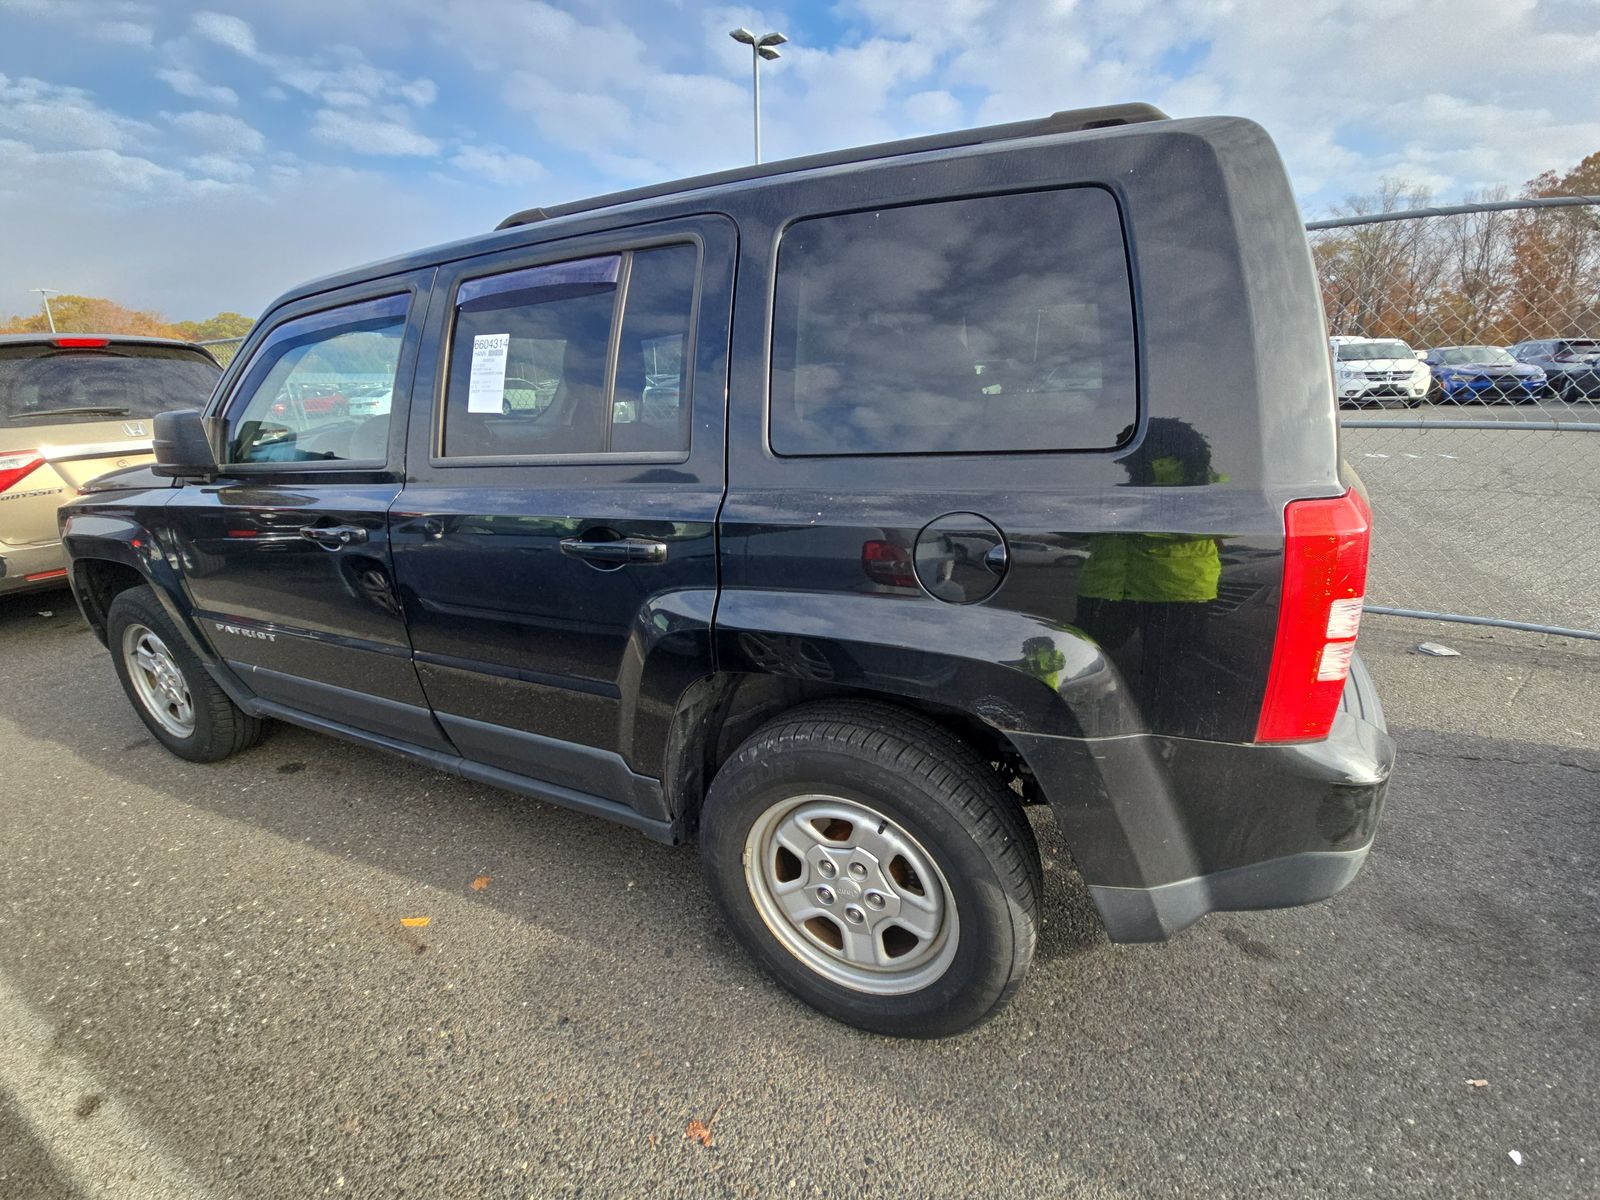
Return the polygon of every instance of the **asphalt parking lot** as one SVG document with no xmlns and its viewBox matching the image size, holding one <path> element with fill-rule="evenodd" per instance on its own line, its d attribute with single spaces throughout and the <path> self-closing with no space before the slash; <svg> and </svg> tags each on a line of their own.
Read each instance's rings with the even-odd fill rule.
<svg viewBox="0 0 1600 1200">
<path fill-rule="evenodd" d="M 760 1196 L 1595 1195 L 1600 1192 L 1600 1018 L 1600 657 L 1594 645 L 1371 619 L 1362 644 L 1403 750 L 1376 848 L 1364 875 L 1335 902 L 1289 912 L 1214 915 L 1166 947 L 1112 947 L 1099 935 L 1064 857 L 1050 854 L 1046 930 L 1034 974 L 1010 1010 L 974 1034 L 938 1043 L 892 1042 L 830 1024 L 767 983 L 718 925 L 689 849 L 665 849 L 628 832 L 289 728 L 223 765 L 199 767 L 173 760 L 148 737 L 116 687 L 109 659 L 61 592 L 0 602 L 0 1197 Z M 1424 636 L 1450 642 L 1462 657 L 1434 659 L 1408 652 Z M 1053 819 L 1041 809 L 1034 821 L 1046 852 L 1060 848 Z"/>
</svg>

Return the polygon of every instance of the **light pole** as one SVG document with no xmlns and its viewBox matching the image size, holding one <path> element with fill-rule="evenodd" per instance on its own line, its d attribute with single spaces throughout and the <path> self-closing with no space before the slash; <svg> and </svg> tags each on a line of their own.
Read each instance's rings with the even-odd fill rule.
<svg viewBox="0 0 1600 1200">
<path fill-rule="evenodd" d="M 758 36 L 741 27 L 729 33 L 734 40 L 750 46 L 752 51 L 754 134 L 754 160 L 758 165 L 761 161 L 760 86 L 760 64 L 763 59 L 770 61 L 782 57 L 776 47 L 788 40 L 782 32 L 768 32 Z"/>
<path fill-rule="evenodd" d="M 50 332 L 57 332 L 48 298 L 49 294 L 61 294 L 59 289 L 37 288 L 30 290 L 41 295 L 42 301 Z"/>
</svg>

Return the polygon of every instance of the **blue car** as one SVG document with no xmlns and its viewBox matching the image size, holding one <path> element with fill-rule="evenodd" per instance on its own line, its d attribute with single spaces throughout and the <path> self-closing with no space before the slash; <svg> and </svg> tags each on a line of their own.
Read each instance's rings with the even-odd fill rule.
<svg viewBox="0 0 1600 1200">
<path fill-rule="evenodd" d="M 1431 368 L 1433 380 L 1430 397 L 1434 403 L 1530 403 L 1550 395 L 1550 388 L 1546 372 L 1537 366 L 1519 362 L 1505 349 L 1490 346 L 1473 345 L 1430 349 L 1422 358 Z"/>
</svg>

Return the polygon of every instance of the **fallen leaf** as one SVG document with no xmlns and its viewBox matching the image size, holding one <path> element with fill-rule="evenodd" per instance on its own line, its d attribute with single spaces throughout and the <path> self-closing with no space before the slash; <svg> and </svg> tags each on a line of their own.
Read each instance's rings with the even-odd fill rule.
<svg viewBox="0 0 1600 1200">
<path fill-rule="evenodd" d="M 414 928 L 425 927 L 429 925 L 431 918 L 426 916 L 419 916 L 417 917 L 404 917 L 399 920 L 403 927 Z"/>
<path fill-rule="evenodd" d="M 1488 1086 L 1488 1081 L 1484 1079 L 1467 1079 L 1465 1082 L 1469 1085 L 1476 1088 L 1482 1088 Z"/>
<path fill-rule="evenodd" d="M 697 1140 L 704 1147 L 712 1147 L 712 1136 L 710 1127 L 697 1118 L 690 1121 L 684 1135 L 685 1139 Z"/>
<path fill-rule="evenodd" d="M 481 891 L 487 888 L 492 881 L 492 877 L 485 875 L 480 875 L 472 880 L 470 887 L 476 891 Z"/>
</svg>

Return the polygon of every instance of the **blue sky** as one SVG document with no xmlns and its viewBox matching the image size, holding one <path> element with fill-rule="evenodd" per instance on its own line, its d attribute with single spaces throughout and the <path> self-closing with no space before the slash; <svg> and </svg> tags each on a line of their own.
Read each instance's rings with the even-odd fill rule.
<svg viewBox="0 0 1600 1200">
<path fill-rule="evenodd" d="M 1568 166 L 1600 147 L 1600 0 L 1120 0 L 846 0 L 759 8 L 682 0 L 217 0 L 0 0 L 0 314 L 32 308 L 31 286 L 103 295 L 183 319 L 231 308 L 254 314 L 288 285 L 344 266 L 487 229 L 514 209 L 747 162 L 750 138 L 748 50 L 726 37 L 736 25 L 788 34 L 783 58 L 763 71 L 764 149 L 771 158 L 1126 99 L 1151 100 L 1175 115 L 1229 112 L 1259 119 L 1276 137 L 1308 213 L 1398 176 L 1448 198 Z"/>
</svg>

